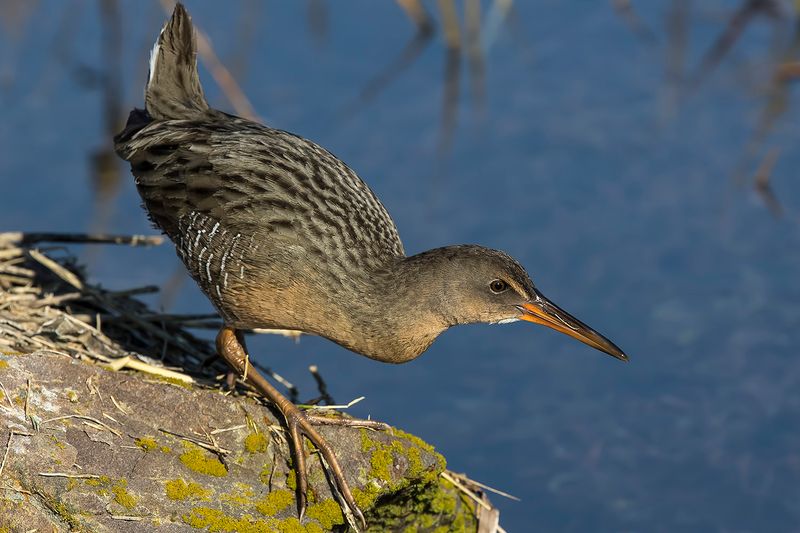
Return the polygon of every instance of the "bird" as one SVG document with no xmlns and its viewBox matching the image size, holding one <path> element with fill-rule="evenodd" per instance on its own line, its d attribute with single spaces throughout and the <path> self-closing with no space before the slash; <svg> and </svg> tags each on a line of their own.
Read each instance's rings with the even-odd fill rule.
<svg viewBox="0 0 800 533">
<path fill-rule="evenodd" d="M 144 109 L 133 109 L 123 130 L 114 138 L 116 153 L 130 164 L 136 187 L 151 221 L 171 239 L 184 266 L 222 318 L 223 326 L 216 338 L 217 351 L 233 370 L 276 406 L 285 419 L 297 475 L 297 508 L 301 520 L 306 506 L 305 436 L 318 448 L 329 469 L 332 484 L 344 498 L 343 509 L 365 523 L 333 450 L 314 427 L 319 421 L 290 402 L 250 364 L 243 332 L 258 328 L 289 329 L 324 337 L 358 354 L 385 363 L 403 363 L 419 357 L 443 331 L 460 324 L 526 321 L 547 326 L 625 362 L 629 357 L 611 341 L 545 298 L 518 261 L 504 252 L 473 244 L 449 245 L 407 256 L 392 218 L 367 184 L 348 166 L 328 150 L 300 136 L 211 108 L 206 100 L 198 74 L 194 28 L 187 10 L 179 2 L 157 39 L 151 54 Z"/>
</svg>

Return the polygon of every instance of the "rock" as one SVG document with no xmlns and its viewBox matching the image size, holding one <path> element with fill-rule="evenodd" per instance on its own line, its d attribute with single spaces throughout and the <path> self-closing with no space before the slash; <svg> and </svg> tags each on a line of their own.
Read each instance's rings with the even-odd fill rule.
<svg viewBox="0 0 800 533">
<path fill-rule="evenodd" d="M 272 411 L 257 398 L 222 394 L 217 388 L 183 384 L 132 371 L 114 371 L 49 350 L 0 356 L 0 425 L 0 454 L 5 454 L 0 479 L 0 531 L 60 531 L 139 532 L 143 531 L 298 532 L 344 531 L 348 529 L 318 457 L 309 451 L 309 507 L 302 523 L 297 518 L 294 477 L 283 428 Z M 349 427 L 323 426 L 319 430 L 333 446 L 372 531 L 476 531 L 475 504 L 441 476 L 446 461 L 423 441 L 396 429 L 390 433 Z"/>
</svg>

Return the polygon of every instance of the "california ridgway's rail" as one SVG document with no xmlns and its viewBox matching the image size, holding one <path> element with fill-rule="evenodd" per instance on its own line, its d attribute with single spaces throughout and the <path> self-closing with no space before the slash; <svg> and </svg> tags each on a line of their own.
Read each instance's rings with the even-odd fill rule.
<svg viewBox="0 0 800 533">
<path fill-rule="evenodd" d="M 254 369 L 249 368 L 241 330 L 253 328 L 292 329 L 323 336 L 355 352 L 382 362 L 401 363 L 417 358 L 445 330 L 453 325 L 482 322 L 497 323 L 525 320 L 550 327 L 624 361 L 627 356 L 611 342 L 549 301 L 535 288 L 525 270 L 508 254 L 476 245 L 447 246 L 407 257 L 393 221 L 369 187 L 345 164 L 323 148 L 301 137 L 209 108 L 198 77 L 192 22 L 182 5 L 178 4 L 153 49 L 145 95 L 145 110 L 132 110 L 125 129 L 115 139 L 117 153 L 130 163 L 139 192 L 152 221 L 170 237 L 188 271 L 220 313 L 225 325 L 217 337 L 218 352 L 230 365 L 276 405 L 285 416 L 292 444 L 298 481 L 298 506 L 301 518 L 305 507 L 306 482 L 302 434 L 315 444 L 330 468 L 332 479 L 353 513 L 364 522 L 332 449 L 313 427 L 313 420 L 285 398 Z"/>
</svg>

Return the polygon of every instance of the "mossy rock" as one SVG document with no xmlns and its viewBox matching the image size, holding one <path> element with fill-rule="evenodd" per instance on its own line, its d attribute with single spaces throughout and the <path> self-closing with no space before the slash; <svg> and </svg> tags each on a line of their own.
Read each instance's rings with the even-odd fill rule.
<svg viewBox="0 0 800 533">
<path fill-rule="evenodd" d="M 280 426 L 269 408 L 244 397 L 222 395 L 216 389 L 175 387 L 134 372 L 114 372 L 52 353 L 36 353 L 8 358 L 2 379 L 10 398 L 25 397 L 28 379 L 32 384 L 27 413 L 42 422 L 37 433 L 24 416 L 24 405 L 0 411 L 0 443 L 8 443 L 10 427 L 23 434 L 12 435 L 3 475 L 5 488 L 0 491 L 0 527 L 11 530 L 128 532 L 157 531 L 261 532 L 274 531 L 314 533 L 349 530 L 315 450 L 308 448 L 309 506 L 302 522 L 298 521 L 295 494 L 296 480 L 284 439 L 268 438 L 269 433 L 254 433 L 246 424 L 246 418 L 259 422 L 259 427 Z M 398 430 L 387 432 L 325 425 L 319 429 L 334 449 L 371 531 L 476 531 L 474 504 L 441 478 L 445 459 L 420 439 Z M 229 453 L 219 454 L 177 437 L 176 433 L 200 440 L 214 429 L 241 427 L 214 435 L 217 446 Z M 90 381 L 100 394 L 81 393 L 78 403 L 71 401 L 67 386 Z M 41 471 L 95 477 L 40 476 Z M 112 395 L 123 410 L 110 401 Z"/>
</svg>

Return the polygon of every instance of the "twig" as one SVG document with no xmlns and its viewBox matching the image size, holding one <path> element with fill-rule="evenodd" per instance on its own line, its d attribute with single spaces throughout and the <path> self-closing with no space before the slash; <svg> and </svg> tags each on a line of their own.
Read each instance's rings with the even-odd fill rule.
<svg viewBox="0 0 800 533">
<path fill-rule="evenodd" d="M 320 410 L 343 409 L 347 409 L 360 402 L 365 399 L 365 396 L 361 396 L 351 401 L 347 404 L 341 405 L 327 405 L 323 406 L 313 405 L 308 406 L 302 404 L 298 404 L 298 407 L 305 407 L 310 410 Z"/>
<path fill-rule="evenodd" d="M 2 460 L 0 463 L 0 478 L 2 478 L 2 475 L 10 449 L 10 445 L 12 438 L 15 433 L 13 430 L 10 430 L 6 444 L 6 447 L 3 456 Z"/>
<path fill-rule="evenodd" d="M 13 232 L 0 233 L 0 244 L 7 243 L 22 245 L 29 245 L 44 242 L 69 243 L 98 244 L 118 244 L 134 246 L 150 246 L 163 244 L 164 240 L 163 236 L 125 235 L 89 234 L 77 233 L 35 233 Z"/>
<path fill-rule="evenodd" d="M 9 490 L 23 494 L 28 495 L 32 495 L 33 493 L 29 491 L 19 488 L 12 487 L 7 485 L 0 485 L 0 489 Z"/>
<path fill-rule="evenodd" d="M 209 433 L 212 435 L 215 435 L 220 433 L 238 430 L 241 429 L 247 428 L 247 425 L 243 424 L 226 428 L 222 428 L 213 430 Z"/>
<path fill-rule="evenodd" d="M 195 379 L 186 374 L 179 372 L 170 370 L 143 362 L 129 356 L 124 357 L 112 360 L 107 366 L 113 370 L 118 371 L 124 368 L 141 371 L 150 374 L 169 379 L 176 379 L 186 383 L 195 383 Z"/>
<path fill-rule="evenodd" d="M 98 479 L 102 477 L 100 475 L 90 474 L 73 474 L 57 472 L 39 472 L 38 475 L 45 477 L 61 477 L 73 479 Z"/>
<path fill-rule="evenodd" d="M 41 264 L 46 267 L 63 280 L 79 290 L 84 290 L 84 283 L 73 273 L 55 261 L 44 255 L 36 249 L 31 249 L 27 251 L 31 257 Z"/>
<path fill-rule="evenodd" d="M 5 397 L 11 409 L 15 408 L 13 403 L 12 402 L 8 392 L 6 388 L 2 382 L 0 382 L 0 389 L 2 390 Z"/>
<path fill-rule="evenodd" d="M 51 422 L 66 419 L 75 418 L 94 423 L 100 426 L 104 429 L 114 434 L 119 437 L 123 437 L 121 433 L 103 422 L 95 418 L 83 415 L 75 414 L 71 415 L 66 415 L 52 418 L 42 421 L 41 425 Z"/>
<path fill-rule="evenodd" d="M 510 499 L 516 501 L 521 501 L 521 499 L 508 493 L 502 491 L 481 483 L 473 479 L 467 477 L 462 474 L 451 473 L 452 475 L 458 479 L 462 479 L 469 483 L 491 492 Z"/>
<path fill-rule="evenodd" d="M 124 409 L 117 401 L 112 394 L 110 396 L 112 402 L 118 410 L 124 414 L 128 415 L 130 413 Z"/>
<path fill-rule="evenodd" d="M 24 406 L 24 411 L 25 419 L 28 420 L 29 418 L 29 406 L 31 394 L 31 380 L 29 377 L 26 381 L 26 396 Z"/>
<path fill-rule="evenodd" d="M 323 379 L 318 370 L 317 365 L 310 365 L 309 370 L 316 382 L 320 393 L 320 399 L 325 402 L 327 406 L 331 406 L 335 403 L 333 399 L 328 392 L 326 384 Z M 319 406 L 314 405 L 315 408 Z"/>
<path fill-rule="evenodd" d="M 490 506 L 480 498 L 472 491 L 468 487 L 452 476 L 446 471 L 444 471 L 439 475 L 450 482 L 454 485 L 471 499 L 481 506 L 487 510 L 491 511 L 492 507 Z"/>
<path fill-rule="evenodd" d="M 232 452 L 231 451 L 220 447 L 214 444 L 209 444 L 196 438 L 185 435 L 179 434 L 163 428 L 158 428 L 158 430 L 164 433 L 174 436 L 192 443 L 197 445 L 214 453 L 220 455 L 226 455 Z"/>
</svg>

